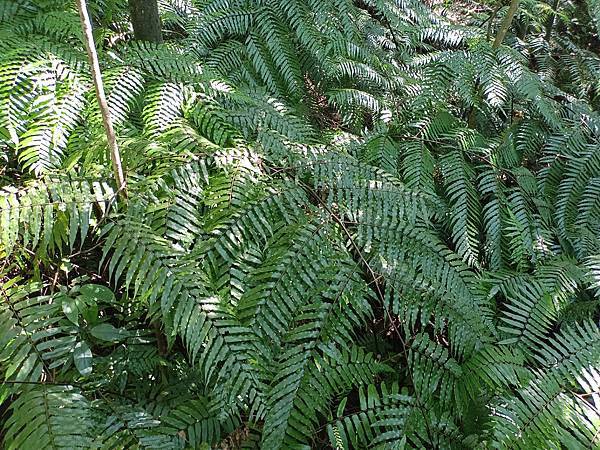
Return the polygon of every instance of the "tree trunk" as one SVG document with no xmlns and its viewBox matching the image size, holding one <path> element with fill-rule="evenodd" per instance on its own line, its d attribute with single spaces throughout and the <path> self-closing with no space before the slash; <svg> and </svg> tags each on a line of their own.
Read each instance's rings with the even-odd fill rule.
<svg viewBox="0 0 600 450">
<path fill-rule="evenodd" d="M 121 161 L 119 150 L 106 99 L 96 50 L 91 25 L 85 0 L 77 0 L 77 4 L 84 36 L 84 39 L 90 64 L 92 77 L 101 113 L 106 134 L 113 168 L 114 176 L 120 195 L 126 198 L 126 182 L 123 171 Z"/>
<path fill-rule="evenodd" d="M 131 20 L 133 26 L 135 39 L 145 41 L 159 43 L 163 42 L 160 19 L 157 0 L 128 0 Z"/>
<path fill-rule="evenodd" d="M 508 10 L 507 14 L 504 19 L 496 36 L 495 40 L 493 44 L 493 48 L 498 48 L 502 44 L 507 33 L 518 10 L 521 0 L 512 0 Z"/>
</svg>

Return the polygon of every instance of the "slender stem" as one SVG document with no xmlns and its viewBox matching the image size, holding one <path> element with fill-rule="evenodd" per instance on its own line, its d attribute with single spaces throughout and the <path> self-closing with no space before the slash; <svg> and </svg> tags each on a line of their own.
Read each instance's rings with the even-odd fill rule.
<svg viewBox="0 0 600 450">
<path fill-rule="evenodd" d="M 516 14 L 518 10 L 521 0 L 511 0 L 511 2 L 507 13 L 499 29 L 493 44 L 493 48 L 498 48 L 502 44 Z"/>
<path fill-rule="evenodd" d="M 559 0 L 554 0 L 552 7 L 551 15 L 550 16 L 547 23 L 546 28 L 545 40 L 548 42 L 550 41 L 552 33 L 553 30 L 555 25 L 557 12 L 559 7 Z"/>
<path fill-rule="evenodd" d="M 91 68 L 91 72 L 95 89 L 97 99 L 100 109 L 107 138 L 115 180 L 119 191 L 125 199 L 127 196 L 126 182 L 123 170 L 119 150 L 114 129 L 112 123 L 108 106 L 106 99 L 97 53 L 92 32 L 92 28 L 85 0 L 77 0 L 77 4 L 84 36 L 85 43 Z"/>
<path fill-rule="evenodd" d="M 487 29 L 486 40 L 489 42 L 491 38 L 493 23 L 495 20 L 498 13 L 503 6 L 502 4 L 499 4 L 492 12 L 488 18 L 488 25 Z"/>
</svg>

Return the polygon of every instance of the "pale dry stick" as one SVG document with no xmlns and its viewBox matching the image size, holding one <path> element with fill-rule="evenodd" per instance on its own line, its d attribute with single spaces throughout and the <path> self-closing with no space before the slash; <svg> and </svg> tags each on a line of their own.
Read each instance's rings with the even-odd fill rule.
<svg viewBox="0 0 600 450">
<path fill-rule="evenodd" d="M 92 28 L 85 0 L 77 0 L 77 4 L 84 36 L 84 40 L 86 47 L 90 64 L 93 81 L 97 99 L 100 109 L 107 138 L 114 175 L 117 187 L 123 198 L 127 198 L 127 187 L 122 165 L 118 146 L 106 98 L 96 49 L 92 32 Z"/>
</svg>

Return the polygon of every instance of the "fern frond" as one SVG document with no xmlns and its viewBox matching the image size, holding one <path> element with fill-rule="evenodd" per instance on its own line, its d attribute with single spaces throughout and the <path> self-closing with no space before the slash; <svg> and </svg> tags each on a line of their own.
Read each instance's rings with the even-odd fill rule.
<svg viewBox="0 0 600 450">
<path fill-rule="evenodd" d="M 538 283 L 513 284 L 510 288 L 503 290 L 503 294 L 509 299 L 501 321 L 507 325 L 498 328 L 508 333 L 510 337 L 504 340 L 503 344 L 510 344 L 521 342 L 531 348 L 541 347 L 556 318 L 556 310 L 550 294 Z"/>
<path fill-rule="evenodd" d="M 409 361 L 414 389 L 418 394 L 420 401 L 429 402 L 433 397 L 448 409 L 456 407 L 461 411 L 466 406 L 460 403 L 462 399 L 454 391 L 457 379 L 462 376 L 462 370 L 458 362 L 448 355 L 448 350 L 421 334 L 415 337 L 410 352 Z"/>
<path fill-rule="evenodd" d="M 444 175 L 445 187 L 451 206 L 450 215 L 450 223 L 452 227 L 453 240 L 456 246 L 457 252 L 469 265 L 477 267 L 479 263 L 479 229 L 481 209 L 479 198 L 475 189 L 474 174 L 471 168 L 466 162 L 461 152 L 456 151 L 444 156 L 440 161 Z"/>
<path fill-rule="evenodd" d="M 434 180 L 435 159 L 427 147 L 423 142 L 416 141 L 402 143 L 401 150 L 403 157 L 402 166 L 403 176 L 403 180 L 408 188 L 416 191 L 433 193 L 435 189 Z"/>
<path fill-rule="evenodd" d="M 586 321 L 573 327 L 567 326 L 562 327 L 561 332 L 550 340 L 549 345 L 538 350 L 536 357 L 548 370 L 548 376 L 553 376 L 560 384 L 569 382 L 577 385 L 586 393 L 596 392 L 600 387 L 600 373 L 597 368 L 600 355 L 600 331 L 595 323 Z"/>
<path fill-rule="evenodd" d="M 181 437 L 185 446 L 190 446 L 196 448 L 204 444 L 216 444 L 222 441 L 223 437 L 232 432 L 239 424 L 239 418 L 228 416 L 221 408 L 219 404 L 211 403 L 209 398 L 190 399 L 183 403 L 178 404 L 161 418 L 160 433 L 177 437 Z"/>
<path fill-rule="evenodd" d="M 363 448 L 372 443 L 384 442 L 392 436 L 396 436 L 395 429 L 399 432 L 403 431 L 414 407 L 414 400 L 410 396 L 400 393 L 396 383 L 389 388 L 385 384 L 381 384 L 379 388 L 371 384 L 366 387 L 362 386 L 358 390 L 359 400 L 359 409 L 355 412 L 345 413 L 344 408 L 348 403 L 348 399 L 342 400 L 338 408 L 336 419 L 327 425 L 327 430 L 332 446 L 345 449 L 358 448 Z"/>
<path fill-rule="evenodd" d="M 355 347 L 351 352 L 340 353 L 334 348 L 323 347 L 323 355 L 313 354 L 302 347 L 293 347 L 282 355 L 281 362 L 267 396 L 267 403 L 269 411 L 266 415 L 261 445 L 266 448 L 277 448 L 301 445 L 311 434 L 317 422 L 317 415 L 325 412 L 328 400 L 354 386 L 370 383 L 374 375 L 384 370 L 384 366 L 373 360 L 372 356 L 364 353 Z"/>
<path fill-rule="evenodd" d="M 379 167 L 390 173 L 395 173 L 398 165 L 399 151 L 394 141 L 385 133 L 370 135 L 360 147 L 358 158 L 368 164 Z"/>
<path fill-rule="evenodd" d="M 42 94 L 35 108 L 39 108 L 33 116 L 27 130 L 20 136 L 17 148 L 19 159 L 24 168 L 31 170 L 38 175 L 59 167 L 62 162 L 70 133 L 75 129 L 79 122 L 84 108 L 84 92 L 88 90 L 88 85 L 75 80 L 71 85 L 61 88 L 62 92 L 56 92 L 50 95 L 51 99 L 46 101 Z M 56 85 L 52 91 L 60 90 Z"/>
<path fill-rule="evenodd" d="M 590 17 L 591 17 L 594 24 L 599 35 L 600 35 L 600 5 L 597 0 L 587 0 L 588 9 Z"/>
<path fill-rule="evenodd" d="M 4 426 L 5 433 L 4 438 L 7 449 L 33 448 L 37 446 L 50 449 L 91 448 L 92 438 L 89 432 L 93 423 L 91 413 L 90 402 L 71 386 L 51 386 L 38 385 L 23 392 L 10 406 L 10 416 Z"/>
<path fill-rule="evenodd" d="M 504 405 L 497 408 L 494 425 L 496 444 L 501 448 L 527 448 L 540 445 L 558 448 L 562 445 L 579 448 L 597 445 L 598 427 L 600 416 L 595 407 L 582 398 L 565 392 L 554 378 L 538 374 L 537 378 Z"/>
<path fill-rule="evenodd" d="M 123 53 L 123 59 L 128 65 L 137 69 L 151 78 L 177 83 L 184 82 L 205 81 L 205 76 L 199 62 L 193 54 L 184 52 L 181 48 L 164 44 L 159 45 L 154 43 L 142 41 L 137 43 L 137 41 L 128 45 Z"/>
<path fill-rule="evenodd" d="M 122 126 L 126 121 L 130 113 L 136 105 L 137 98 L 142 92 L 144 85 L 144 79 L 140 71 L 134 68 L 125 66 L 104 71 L 103 76 L 105 84 L 107 102 L 111 114 L 111 118 L 117 127 Z M 91 113 L 95 115 L 95 119 L 100 123 L 100 112 L 97 105 L 93 104 Z"/>
<path fill-rule="evenodd" d="M 184 100 L 181 86 L 171 83 L 156 83 L 149 87 L 145 96 L 146 103 L 144 107 L 143 117 L 146 133 L 153 137 L 157 136 L 166 131 L 173 123 L 177 117 L 180 117 Z"/>
<path fill-rule="evenodd" d="M 26 247 L 40 248 L 42 252 L 55 248 L 60 248 L 63 243 L 73 246 L 78 236 L 82 243 L 95 221 L 94 207 L 98 208 L 101 217 L 114 208 L 115 190 L 103 180 L 74 180 L 53 178 L 37 181 L 22 189 L 6 188 L 0 192 L 0 243 L 9 253 L 19 241 Z"/>
</svg>

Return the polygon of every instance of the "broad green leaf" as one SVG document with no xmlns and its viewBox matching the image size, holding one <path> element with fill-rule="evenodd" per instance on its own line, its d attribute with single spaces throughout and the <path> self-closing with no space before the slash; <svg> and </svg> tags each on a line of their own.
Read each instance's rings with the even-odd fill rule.
<svg viewBox="0 0 600 450">
<path fill-rule="evenodd" d="M 93 327 L 90 331 L 91 334 L 98 339 L 108 342 L 119 342 L 123 340 L 129 336 L 129 332 L 123 329 L 116 328 L 112 325 L 108 323 L 103 323 Z"/>
<path fill-rule="evenodd" d="M 73 356 L 75 365 L 81 375 L 86 376 L 92 373 L 92 353 L 87 343 L 85 342 L 78 342 L 75 346 Z"/>
<path fill-rule="evenodd" d="M 86 302 L 93 301 L 97 303 L 103 302 L 106 303 L 113 303 L 115 299 L 114 293 L 108 288 L 105 286 L 94 284 L 87 284 L 82 286 L 79 291 L 80 296 L 85 298 Z"/>
<path fill-rule="evenodd" d="M 73 324 L 78 325 L 78 319 L 80 311 L 79 306 L 80 306 L 78 300 L 64 295 L 61 298 L 61 302 L 62 310 L 65 315 Z"/>
</svg>

